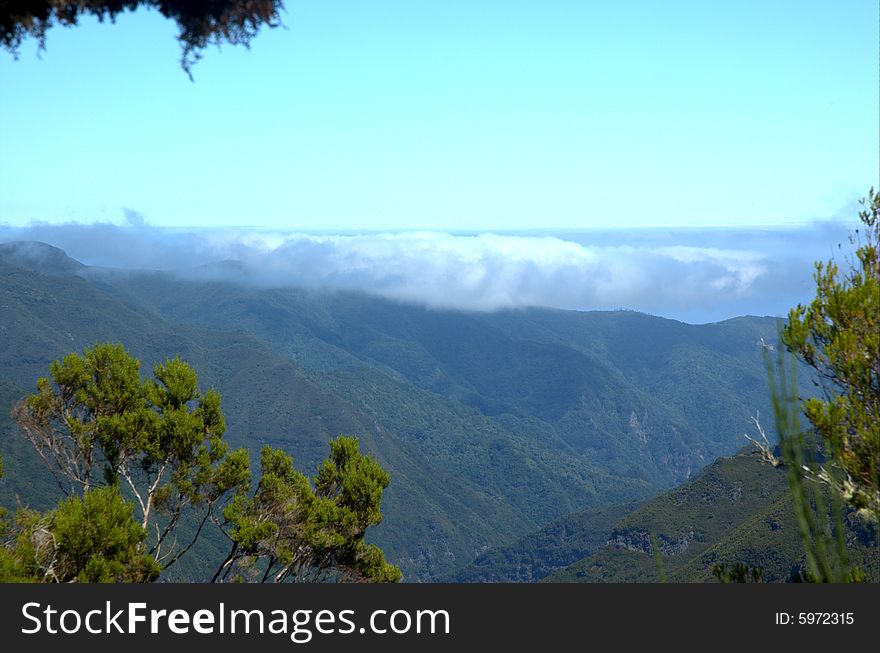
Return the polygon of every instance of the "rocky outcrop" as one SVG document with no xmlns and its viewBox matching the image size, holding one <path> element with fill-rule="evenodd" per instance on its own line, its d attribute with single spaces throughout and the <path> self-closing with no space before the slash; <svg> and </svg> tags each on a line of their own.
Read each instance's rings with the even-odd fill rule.
<svg viewBox="0 0 880 653">
<path fill-rule="evenodd" d="M 606 546 L 644 553 L 650 555 L 655 554 L 651 541 L 651 536 L 647 531 L 631 530 L 620 531 L 614 530 L 607 542 Z M 691 530 L 674 538 L 664 534 L 658 534 L 655 539 L 661 555 L 670 556 L 680 554 L 687 550 L 694 537 L 694 531 Z"/>
</svg>

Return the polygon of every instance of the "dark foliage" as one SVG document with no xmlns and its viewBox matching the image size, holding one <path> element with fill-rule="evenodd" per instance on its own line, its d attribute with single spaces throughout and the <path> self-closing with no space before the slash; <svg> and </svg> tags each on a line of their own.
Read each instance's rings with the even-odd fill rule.
<svg viewBox="0 0 880 653">
<path fill-rule="evenodd" d="M 107 20 L 114 21 L 119 14 L 145 7 L 157 10 L 165 17 L 174 20 L 179 28 L 178 39 L 182 48 L 181 65 L 189 75 L 191 67 L 200 57 L 200 52 L 208 45 L 226 43 L 247 45 L 263 26 L 275 27 L 280 24 L 279 11 L 284 7 L 279 0 L 15 0 L 0 0 L 0 26 L 2 30 L 0 45 L 16 55 L 23 39 L 30 37 L 37 39 L 41 48 L 45 47 L 47 30 L 55 25 L 76 26 L 82 16 L 94 15 L 101 21 Z"/>
</svg>

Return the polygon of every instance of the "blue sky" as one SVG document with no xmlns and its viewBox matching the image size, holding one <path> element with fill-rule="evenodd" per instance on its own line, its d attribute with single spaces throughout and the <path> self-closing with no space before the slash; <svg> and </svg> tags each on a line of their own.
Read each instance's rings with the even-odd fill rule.
<svg viewBox="0 0 880 653">
<path fill-rule="evenodd" d="M 78 28 L 50 30 L 46 50 L 37 58 L 34 42 L 24 43 L 18 62 L 0 52 L 0 223 L 124 221 L 124 207 L 139 211 L 152 226 L 250 226 L 321 231 L 371 229 L 509 230 L 562 228 L 794 225 L 838 217 L 878 179 L 878 5 L 866 0 L 743 2 L 442 1 L 438 2 L 287 1 L 286 29 L 264 30 L 248 49 L 210 48 L 194 69 L 195 84 L 180 70 L 174 24 L 149 11 L 121 17 L 115 26 L 86 21 Z"/>
</svg>

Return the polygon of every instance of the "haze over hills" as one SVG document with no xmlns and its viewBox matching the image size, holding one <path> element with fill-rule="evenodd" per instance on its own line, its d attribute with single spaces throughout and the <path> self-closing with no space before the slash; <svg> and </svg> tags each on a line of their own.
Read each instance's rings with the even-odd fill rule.
<svg viewBox="0 0 880 653">
<path fill-rule="evenodd" d="M 15 399 L 30 391 L 53 359 L 101 341 L 120 341 L 149 368 L 166 357 L 179 355 L 194 366 L 203 387 L 215 386 L 222 394 L 229 442 L 255 450 L 267 442 L 291 452 L 301 469 L 311 471 L 326 452 L 326 440 L 341 433 L 355 434 L 392 474 L 383 503 L 384 521 L 370 536 L 411 580 L 432 580 L 454 571 L 490 547 L 507 544 L 563 515 L 643 499 L 690 478 L 718 456 L 739 450 L 754 412 L 770 413 L 761 345 L 776 341 L 776 319 L 750 317 L 697 326 L 633 312 L 584 312 L 526 308 L 484 313 L 433 309 L 352 292 L 256 287 L 227 281 L 184 279 L 168 273 L 90 268 L 43 244 L 0 245 L 0 399 L 5 416 Z M 38 461 L 17 441 L 12 424 L 3 421 L 0 449 L 10 471 L 0 486 L 0 503 L 49 501 L 51 486 L 37 487 Z M 17 465 L 27 480 L 12 480 Z"/>
<path fill-rule="evenodd" d="M 22 227 L 0 224 L 0 242 L 35 241 L 50 243 L 87 265 L 130 270 L 167 270 L 184 280 L 227 281 L 262 288 L 294 287 L 358 292 L 438 308 L 479 311 L 535 307 L 583 310 L 628 308 L 698 324 L 716 322 L 740 315 L 786 315 L 789 308 L 810 298 L 812 262 L 826 258 L 830 243 L 845 243 L 853 224 L 839 219 L 798 225 L 796 229 L 767 225 L 760 228 L 674 228 L 553 230 L 537 228 L 495 232 L 348 229 L 339 232 L 303 231 L 290 228 L 161 227 L 148 224 L 142 215 L 128 209 L 123 224 L 109 222 L 52 224 L 38 221 Z"/>
</svg>

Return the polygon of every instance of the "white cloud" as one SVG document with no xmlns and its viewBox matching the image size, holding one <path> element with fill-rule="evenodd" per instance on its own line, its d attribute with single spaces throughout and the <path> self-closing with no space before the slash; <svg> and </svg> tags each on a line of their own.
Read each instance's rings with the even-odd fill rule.
<svg viewBox="0 0 880 653">
<path fill-rule="evenodd" d="M 176 230 L 151 228 L 133 211 L 124 227 L 106 223 L 53 225 L 37 223 L 25 228 L 0 227 L 0 240 L 40 240 L 58 246 L 85 264 L 127 268 L 172 270 L 183 277 L 222 279 L 263 286 L 297 286 L 368 292 L 392 299 L 423 304 L 433 307 L 483 311 L 530 306 L 581 309 L 631 308 L 689 321 L 711 321 L 745 313 L 779 314 L 809 294 L 813 259 L 824 257 L 816 245 L 828 242 L 815 233 L 829 231 L 827 224 L 786 232 L 677 232 L 627 231 L 577 234 L 573 236 L 480 234 L 463 236 L 437 232 L 417 232 L 328 235 L 251 230 Z M 235 267 L 220 261 L 238 261 Z"/>
</svg>

